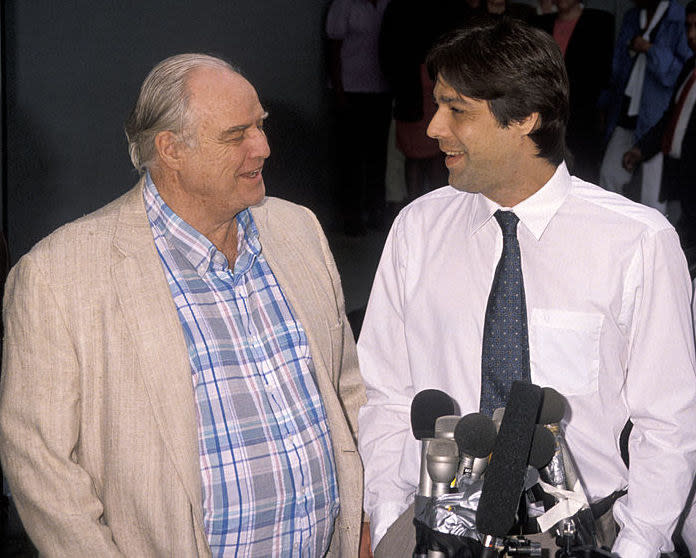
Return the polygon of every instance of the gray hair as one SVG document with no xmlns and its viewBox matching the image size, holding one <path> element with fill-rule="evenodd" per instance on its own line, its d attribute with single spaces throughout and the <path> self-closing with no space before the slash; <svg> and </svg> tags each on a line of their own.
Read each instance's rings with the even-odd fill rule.
<svg viewBox="0 0 696 558">
<path fill-rule="evenodd" d="M 195 53 L 188 53 L 172 56 L 162 61 L 153 68 L 143 82 L 137 101 L 125 124 L 125 129 L 131 161 L 141 175 L 154 163 L 156 153 L 155 136 L 162 131 L 170 131 L 181 136 L 184 141 L 189 142 L 191 138 L 187 137 L 191 123 L 190 119 L 188 79 L 193 70 L 203 67 L 211 67 L 228 70 L 238 73 L 237 69 L 224 60 L 210 55 Z"/>
</svg>

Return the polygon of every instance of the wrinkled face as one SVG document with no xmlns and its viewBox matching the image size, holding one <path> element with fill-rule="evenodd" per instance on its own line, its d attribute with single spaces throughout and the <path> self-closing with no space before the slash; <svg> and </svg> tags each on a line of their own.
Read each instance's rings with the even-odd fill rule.
<svg viewBox="0 0 696 558">
<path fill-rule="evenodd" d="M 190 76 L 188 85 L 190 94 L 189 106 L 191 129 L 187 132 L 193 136 L 188 147 L 183 148 L 182 165 L 179 171 L 182 187 L 191 203 L 195 203 L 206 209 L 213 218 L 228 219 L 243 209 L 261 202 L 265 193 L 262 170 L 265 159 L 271 154 L 263 128 L 263 122 L 267 115 L 261 105 L 256 92 L 252 85 L 240 75 L 225 69 L 204 67 L 198 69 Z"/>
<path fill-rule="evenodd" d="M 445 153 L 450 185 L 460 190 L 475 193 L 480 193 L 502 205 L 510 198 L 509 193 L 515 190 L 517 164 L 522 153 L 524 143 L 531 141 L 518 123 L 513 122 L 506 127 L 502 127 L 491 112 L 487 102 L 462 96 L 439 75 L 434 90 L 434 94 L 437 110 L 427 129 L 428 135 L 438 141 L 441 150 Z"/>
<path fill-rule="evenodd" d="M 696 52 L 696 13 L 686 15 L 686 29 L 688 44 L 692 51 Z"/>
</svg>

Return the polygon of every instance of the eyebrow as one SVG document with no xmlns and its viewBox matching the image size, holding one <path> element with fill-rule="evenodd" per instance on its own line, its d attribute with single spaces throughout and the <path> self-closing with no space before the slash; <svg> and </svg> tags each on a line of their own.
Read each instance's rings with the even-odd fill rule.
<svg viewBox="0 0 696 558">
<path fill-rule="evenodd" d="M 254 123 L 248 123 L 250 124 L 245 124 L 231 127 L 221 132 L 221 136 L 224 136 L 234 134 L 238 132 L 243 131 L 251 127 Z M 261 116 L 258 120 L 264 120 L 268 118 L 269 114 L 266 110 Z"/>
<path fill-rule="evenodd" d="M 457 96 L 458 97 L 446 96 L 443 95 L 439 96 L 434 96 L 434 100 L 439 103 L 444 104 L 448 104 L 457 103 L 465 105 L 469 105 L 472 103 L 461 97 Z"/>
</svg>

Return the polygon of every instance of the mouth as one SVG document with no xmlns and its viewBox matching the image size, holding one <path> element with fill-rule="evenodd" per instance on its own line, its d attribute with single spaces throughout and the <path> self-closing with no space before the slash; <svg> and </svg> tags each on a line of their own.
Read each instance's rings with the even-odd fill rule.
<svg viewBox="0 0 696 558">
<path fill-rule="evenodd" d="M 263 167 L 259 167 L 259 168 L 253 170 L 245 173 L 241 173 L 243 174 L 239 175 L 245 178 L 254 179 L 260 176 L 261 176 Z"/>
<path fill-rule="evenodd" d="M 465 151 L 457 151 L 443 150 L 445 157 L 445 164 L 449 167 L 457 163 L 466 153 Z"/>
</svg>

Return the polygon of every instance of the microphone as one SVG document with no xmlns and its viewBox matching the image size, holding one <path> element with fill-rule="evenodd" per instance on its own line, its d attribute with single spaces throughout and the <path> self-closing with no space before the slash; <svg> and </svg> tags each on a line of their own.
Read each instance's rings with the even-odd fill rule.
<svg viewBox="0 0 696 558">
<path fill-rule="evenodd" d="M 574 490 L 578 477 L 568 449 L 560 426 L 560 422 L 564 415 L 566 406 L 564 397 L 554 389 L 546 386 L 542 390 L 543 396 L 542 407 L 539 414 L 539 423 L 544 424 L 551 433 L 554 439 L 554 455 L 548 464 L 540 470 L 541 478 L 548 484 L 564 490 Z"/>
<path fill-rule="evenodd" d="M 463 479 L 468 478 L 474 480 L 480 478 L 488 463 L 488 457 L 493 448 L 497 434 L 494 422 L 488 417 L 480 413 L 471 413 L 459 419 L 454 430 L 454 438 L 457 444 L 460 457 L 460 464 L 456 475 L 458 487 Z"/>
<path fill-rule="evenodd" d="M 461 416 L 456 415 L 444 415 L 437 418 L 435 422 L 434 433 L 434 438 L 444 438 L 452 440 L 454 439 L 454 434 L 455 428 Z"/>
<path fill-rule="evenodd" d="M 542 387 L 542 401 L 537 420 L 537 424 L 549 424 L 560 423 L 565 414 L 566 403 L 564 397 L 554 389 L 550 387 Z"/>
<path fill-rule="evenodd" d="M 426 456 L 427 470 L 432 482 L 431 496 L 436 497 L 449 493 L 450 486 L 452 481 L 455 477 L 459 460 L 459 454 L 456 442 L 450 439 L 442 438 L 436 438 L 431 441 L 428 447 Z"/>
<path fill-rule="evenodd" d="M 535 427 L 529 457 L 529 465 L 537 469 L 542 469 L 551 461 L 555 453 L 556 441 L 554 436 L 548 428 L 538 423 Z"/>
<path fill-rule="evenodd" d="M 497 556 L 496 539 L 506 537 L 514 525 L 524 486 L 528 462 L 537 418 L 542 400 L 542 389 L 528 382 L 515 381 L 512 385 L 503 417 L 483 483 L 481 495 L 476 516 L 476 528 L 483 538 L 483 550 L 480 558 L 493 558 Z"/>
<path fill-rule="evenodd" d="M 419 484 L 415 499 L 414 514 L 416 518 L 422 515 L 427 500 L 432 494 L 433 487 L 432 480 L 427 468 L 427 456 L 430 443 L 435 440 L 435 427 L 438 417 L 455 414 L 455 405 L 451 397 L 442 391 L 435 389 L 428 389 L 419 392 L 414 397 L 411 407 L 411 424 L 414 437 L 421 442 L 421 450 Z M 413 558 L 425 558 L 428 554 L 426 533 L 416 523 L 416 543 L 413 553 Z"/>
<path fill-rule="evenodd" d="M 432 482 L 427 470 L 427 453 L 428 447 L 435 435 L 435 425 L 438 418 L 447 415 L 453 415 L 455 411 L 454 402 L 450 396 L 438 389 L 429 389 L 418 392 L 411 403 L 411 424 L 414 437 L 422 442 L 421 447 L 421 461 L 419 483 L 417 495 L 427 497 L 431 496 L 432 488 Z"/>
<path fill-rule="evenodd" d="M 437 419 L 445 415 L 455 415 L 455 407 L 454 402 L 451 397 L 441 390 L 433 389 L 427 389 L 419 392 L 414 396 L 411 407 L 411 424 L 414 437 L 419 440 L 430 437 L 434 437 L 435 425 Z"/>
</svg>

